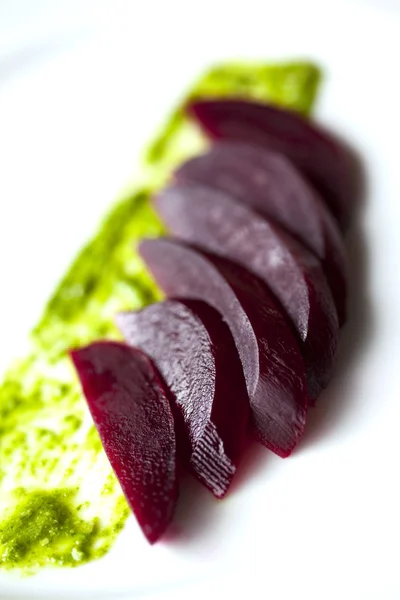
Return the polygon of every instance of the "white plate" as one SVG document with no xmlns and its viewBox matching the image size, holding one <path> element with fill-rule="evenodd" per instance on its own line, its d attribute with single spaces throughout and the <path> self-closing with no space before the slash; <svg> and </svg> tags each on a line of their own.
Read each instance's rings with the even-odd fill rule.
<svg viewBox="0 0 400 600">
<path fill-rule="evenodd" d="M 136 156 L 178 96 L 207 63 L 226 58 L 311 57 L 326 70 L 326 83 L 316 112 L 319 119 L 347 137 L 362 156 L 368 177 L 365 205 L 347 238 L 351 262 L 351 316 L 342 337 L 336 377 L 310 418 L 308 433 L 293 457 L 284 461 L 263 450 L 248 458 L 233 492 L 220 505 L 202 490 L 190 513 L 180 508 L 177 521 L 188 532 L 176 541 L 148 547 L 132 519 L 109 555 L 102 560 L 74 570 L 49 570 L 24 581 L 8 574 L 0 574 L 1 599 L 123 599 L 145 597 L 237 597 L 285 599 L 399 599 L 400 583 L 398 574 L 400 525 L 399 447 L 400 385 L 400 210 L 398 42 L 400 30 L 398 14 L 354 3 L 297 1 L 263 2 L 145 2 L 141 3 L 101 2 L 74 3 L 63 12 L 57 3 L 39 2 L 43 15 L 35 20 L 33 11 L 21 25 L 9 2 L 3 5 L 2 46 L 0 50 L 0 162 L 1 366 L 19 350 L 25 334 L 40 314 L 43 303 L 79 246 L 93 231 L 100 216 L 133 176 Z"/>
</svg>

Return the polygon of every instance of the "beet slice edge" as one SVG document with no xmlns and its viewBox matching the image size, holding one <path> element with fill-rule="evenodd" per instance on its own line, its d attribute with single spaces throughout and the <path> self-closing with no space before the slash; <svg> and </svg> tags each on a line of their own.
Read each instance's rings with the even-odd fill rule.
<svg viewBox="0 0 400 600">
<path fill-rule="evenodd" d="M 347 226 L 357 194 L 357 178 L 348 152 L 332 135 L 302 116 L 292 111 L 263 103 L 232 99 L 224 100 L 193 100 L 187 106 L 187 111 L 210 137 L 215 139 L 245 141 L 276 150 L 288 157 L 300 170 L 321 194 L 343 229 Z"/>
<path fill-rule="evenodd" d="M 168 296 L 188 297 L 206 301 L 222 314 L 231 331 L 241 359 L 248 389 L 257 439 L 280 456 L 285 457 L 289 455 L 298 442 L 304 430 L 308 403 L 304 365 L 296 340 L 280 310 L 263 283 L 239 266 L 213 255 L 200 252 L 176 240 L 164 238 L 143 240 L 139 247 L 140 254 L 158 284 Z"/>
<path fill-rule="evenodd" d="M 241 363 L 231 332 L 217 311 L 202 301 L 180 298 L 151 305 L 139 311 L 119 313 L 115 319 L 127 343 L 141 349 L 151 357 L 171 392 L 185 442 L 184 461 L 191 469 L 195 475 L 216 497 L 221 498 L 225 495 L 235 474 L 241 457 L 246 436 L 249 413 L 249 401 Z"/>
<path fill-rule="evenodd" d="M 338 339 L 338 319 L 332 296 L 317 258 L 276 225 L 270 222 L 223 192 L 196 184 L 178 184 L 163 189 L 155 198 L 155 207 L 164 222 L 174 235 L 188 243 L 236 262 L 263 280 L 276 296 L 292 322 L 301 342 L 301 349 L 306 366 L 310 397 L 314 400 L 330 381 L 336 356 Z"/>
<path fill-rule="evenodd" d="M 180 165 L 174 174 L 174 181 L 186 183 L 196 183 L 212 187 L 226 193 L 281 226 L 315 254 L 320 260 L 335 302 L 340 326 L 344 324 L 346 317 L 347 283 L 347 258 L 342 235 L 334 218 L 318 194 L 290 161 L 283 155 L 275 151 L 246 143 L 234 142 L 217 142 L 206 152 L 190 159 Z"/>
<path fill-rule="evenodd" d="M 72 350 L 70 354 L 80 380 L 93 419 L 108 458 L 118 479 L 125 496 L 147 540 L 152 544 L 157 541 L 164 532 L 172 518 L 178 495 L 176 467 L 176 439 L 172 412 L 165 388 L 151 360 L 141 351 L 116 342 L 100 341 L 80 349 Z"/>
</svg>

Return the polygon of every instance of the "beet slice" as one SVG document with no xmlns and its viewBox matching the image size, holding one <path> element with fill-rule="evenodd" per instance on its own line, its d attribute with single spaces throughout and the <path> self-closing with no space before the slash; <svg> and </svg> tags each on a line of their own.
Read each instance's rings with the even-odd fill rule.
<svg viewBox="0 0 400 600">
<path fill-rule="evenodd" d="M 289 456 L 304 431 L 308 402 L 304 365 L 296 340 L 281 311 L 263 283 L 240 266 L 213 255 L 202 253 L 176 240 L 159 238 L 143 241 L 139 247 L 140 254 L 157 282 L 168 296 L 182 296 L 206 301 L 220 312 L 231 331 L 241 359 L 250 400 L 256 436 L 260 442 L 282 457 Z"/>
<path fill-rule="evenodd" d="M 128 312 L 117 314 L 117 324 L 128 343 L 141 349 L 151 357 L 175 399 L 177 411 L 183 424 L 184 436 L 188 450 L 186 460 L 196 476 L 217 498 L 222 498 L 227 491 L 237 468 L 245 440 L 249 415 L 249 400 L 241 362 L 231 332 L 219 313 L 209 305 L 199 300 L 182 299 L 166 301 L 149 306 L 139 312 Z"/>
<path fill-rule="evenodd" d="M 182 182 L 195 182 L 216 188 L 247 204 L 265 216 L 272 219 L 296 237 L 320 258 L 329 285 L 335 302 L 340 326 L 346 319 L 347 277 L 347 262 L 343 239 L 336 222 L 316 191 L 311 187 L 294 166 L 284 155 L 252 145 L 238 142 L 221 142 L 215 144 L 207 153 L 191 159 L 181 165 L 175 173 L 175 180 Z"/>
<path fill-rule="evenodd" d="M 297 113 L 270 105 L 240 100 L 193 100 L 187 107 L 188 113 L 196 119 L 207 134 L 215 139 L 245 141 L 276 150 L 289 158 L 319 191 L 333 213 L 343 228 L 347 224 L 355 196 L 355 178 L 348 153 L 330 134 Z"/>
<path fill-rule="evenodd" d="M 310 398 L 314 400 L 330 380 L 336 354 L 338 338 L 338 319 L 332 296 L 317 258 L 278 226 L 273 224 L 223 192 L 197 184 L 174 184 L 160 192 L 155 201 L 157 211 L 172 233 L 187 242 L 238 262 L 263 280 L 279 300 L 290 318 L 301 340 L 301 347 L 305 363 Z"/>
<path fill-rule="evenodd" d="M 149 358 L 141 351 L 116 342 L 102 341 L 71 352 L 72 359 L 79 376 L 88 405 L 106 453 L 128 502 L 149 542 L 155 543 L 165 530 L 173 515 L 178 493 L 176 469 L 176 441 L 172 411 L 161 380 Z"/>
</svg>

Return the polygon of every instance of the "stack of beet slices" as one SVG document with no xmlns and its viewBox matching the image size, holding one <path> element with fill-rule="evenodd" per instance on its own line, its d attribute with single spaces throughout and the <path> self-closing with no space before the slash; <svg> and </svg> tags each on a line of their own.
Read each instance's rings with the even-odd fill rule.
<svg viewBox="0 0 400 600">
<path fill-rule="evenodd" d="M 183 464 L 219 499 L 225 495 L 236 472 L 249 431 L 261 443 L 281 457 L 288 457 L 304 433 L 308 407 L 315 402 L 332 377 L 337 350 L 339 330 L 346 320 L 346 256 L 342 234 L 350 216 L 354 191 L 354 176 L 346 150 L 331 136 L 295 113 L 262 104 L 228 99 L 192 102 L 187 110 L 213 142 L 209 151 L 182 164 L 171 177 L 170 184 L 154 198 L 155 208 L 173 237 L 143 240 L 139 251 L 154 278 L 169 299 L 139 311 L 121 313 L 115 318 L 127 344 L 103 341 L 71 352 L 88 404 L 105 449 L 129 503 L 148 541 L 155 543 L 170 522 L 178 496 L 177 461 Z"/>
</svg>

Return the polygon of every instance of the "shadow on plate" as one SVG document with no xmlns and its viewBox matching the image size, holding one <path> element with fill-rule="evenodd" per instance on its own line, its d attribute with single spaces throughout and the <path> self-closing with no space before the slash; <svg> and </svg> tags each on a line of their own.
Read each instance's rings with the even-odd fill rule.
<svg viewBox="0 0 400 600">
<path fill-rule="evenodd" d="M 351 225 L 345 237 L 348 260 L 349 299 L 348 306 L 348 319 L 340 334 L 338 358 L 333 379 L 318 401 L 316 407 L 309 411 L 306 430 L 298 449 L 314 444 L 339 427 L 341 422 L 354 410 L 356 404 L 360 399 L 352 395 L 352 376 L 356 364 L 360 361 L 372 338 L 375 325 L 373 308 L 368 287 L 369 259 L 369 252 L 368 245 L 362 225 L 362 216 L 368 197 L 368 181 L 360 159 L 351 151 L 355 175 L 355 193 L 357 197 L 357 202 Z"/>
<path fill-rule="evenodd" d="M 172 541 L 175 546 L 180 543 L 186 545 L 191 542 L 196 542 L 204 531 L 212 529 L 214 524 L 218 521 L 217 513 L 222 501 L 216 499 L 209 490 L 202 486 L 189 472 L 182 472 L 180 476 L 179 486 L 179 497 L 178 502 L 173 520 L 163 537 L 163 540 L 168 543 Z"/>
<path fill-rule="evenodd" d="M 323 438 L 330 432 L 337 429 L 341 423 L 352 410 L 359 399 L 352 395 L 352 371 L 354 367 L 360 360 L 372 337 L 374 326 L 373 313 L 371 303 L 366 291 L 367 251 L 363 232 L 357 224 L 348 235 L 347 244 L 350 266 L 349 271 L 350 291 L 349 314 L 348 321 L 341 333 L 337 363 L 333 380 L 321 396 L 315 408 L 310 409 L 305 433 L 299 449 L 314 443 Z"/>
</svg>

